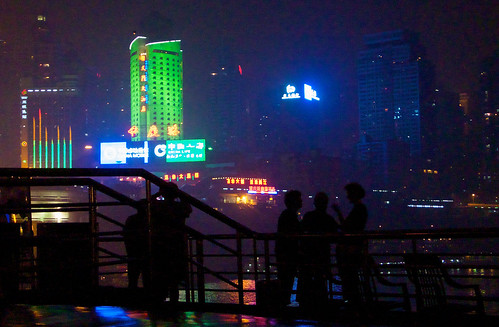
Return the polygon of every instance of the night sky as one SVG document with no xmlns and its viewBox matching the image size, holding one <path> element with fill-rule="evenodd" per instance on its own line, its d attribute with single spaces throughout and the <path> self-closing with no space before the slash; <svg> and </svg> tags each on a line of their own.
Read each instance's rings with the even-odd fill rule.
<svg viewBox="0 0 499 327">
<path fill-rule="evenodd" d="M 194 117 L 206 101 L 206 85 L 210 72 L 216 68 L 217 56 L 222 45 L 229 48 L 241 66 L 248 82 L 246 92 L 253 100 L 272 95 L 269 91 L 300 76 L 317 83 L 323 99 L 331 106 L 332 114 L 342 128 L 334 135 L 344 135 L 356 133 L 356 76 L 355 63 L 356 53 L 363 48 L 362 37 L 366 34 L 406 28 L 420 33 L 421 44 L 426 48 L 427 58 L 436 65 L 437 87 L 454 92 L 476 91 L 481 59 L 491 55 L 499 43 L 499 1 L 469 0 L 435 1 L 356 1 L 352 0 L 334 1 L 211 1 L 67 0 L 0 0 L 0 39 L 16 39 L 28 32 L 34 15 L 44 13 L 57 39 L 71 42 L 76 48 L 84 63 L 105 75 L 128 76 L 128 48 L 134 30 L 140 32 L 140 21 L 154 10 L 172 21 L 172 29 L 165 32 L 165 39 L 181 39 L 184 52 L 184 98 L 186 117 Z M 342 96 L 350 106 L 338 105 Z"/>
</svg>

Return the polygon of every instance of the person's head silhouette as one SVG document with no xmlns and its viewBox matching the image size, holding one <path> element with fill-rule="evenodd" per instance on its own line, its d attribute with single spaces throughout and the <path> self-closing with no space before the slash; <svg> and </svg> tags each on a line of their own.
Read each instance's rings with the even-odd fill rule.
<svg viewBox="0 0 499 327">
<path fill-rule="evenodd" d="M 324 192 L 319 192 L 315 195 L 314 200 L 314 205 L 318 210 L 325 211 L 327 208 L 328 203 L 329 199 L 327 194 Z"/>
<path fill-rule="evenodd" d="M 363 187 L 360 184 L 356 183 L 350 183 L 345 186 L 345 189 L 347 193 L 347 197 L 351 203 L 355 203 L 360 201 L 365 195 L 365 191 Z"/>
<path fill-rule="evenodd" d="M 301 192 L 297 190 L 289 190 L 285 195 L 284 201 L 287 208 L 289 209 L 298 211 L 302 206 L 302 203 Z"/>
</svg>

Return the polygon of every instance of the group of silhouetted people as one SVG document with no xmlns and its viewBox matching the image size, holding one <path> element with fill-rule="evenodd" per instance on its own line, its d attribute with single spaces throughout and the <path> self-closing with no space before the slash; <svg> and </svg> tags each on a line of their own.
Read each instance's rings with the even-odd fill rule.
<svg viewBox="0 0 499 327">
<path fill-rule="evenodd" d="M 328 297 L 328 281 L 332 279 L 331 266 L 331 244 L 336 242 L 336 253 L 338 272 L 341 282 L 345 302 L 353 306 L 357 305 L 359 301 L 357 290 L 356 271 L 361 264 L 364 256 L 367 252 L 367 245 L 362 238 L 343 238 L 333 239 L 324 234 L 338 235 L 362 232 L 365 228 L 368 214 L 366 206 L 362 202 L 366 191 L 357 183 L 350 183 L 345 186 L 347 197 L 353 207 L 349 214 L 345 218 L 337 204 L 331 205 L 338 217 L 338 222 L 334 217 L 327 213 L 329 199 L 326 193 L 322 192 L 317 193 L 314 198 L 314 205 L 315 209 L 304 214 L 303 219 L 299 220 L 299 212 L 303 203 L 300 191 L 292 190 L 286 193 L 284 200 L 286 208 L 279 217 L 277 230 L 278 236 L 275 249 L 278 279 L 280 283 L 280 301 L 282 306 L 289 305 L 293 290 L 294 280 L 297 276 L 297 301 L 304 307 L 317 308 L 327 303 Z"/>
<path fill-rule="evenodd" d="M 358 301 L 356 271 L 368 250 L 364 240 L 360 238 L 341 237 L 341 234 L 359 233 L 365 229 L 368 214 L 366 207 L 362 202 L 365 192 L 361 185 L 353 182 L 345 186 L 347 198 L 354 207 L 345 218 L 337 204 L 331 205 L 339 220 L 327 213 L 329 199 L 326 193 L 320 192 L 315 195 L 314 202 L 315 209 L 304 214 L 303 219 L 299 220 L 299 212 L 303 204 L 301 192 L 294 189 L 286 193 L 284 199 L 286 208 L 279 217 L 277 230 L 278 236 L 275 249 L 278 279 L 280 283 L 280 304 L 284 306 L 290 303 L 295 278 L 298 277 L 297 300 L 304 307 L 319 307 L 328 301 L 328 282 L 331 278 L 331 244 L 336 242 L 336 253 L 338 272 L 341 282 L 345 301 L 354 306 Z M 179 295 L 179 284 L 185 279 L 187 272 L 187 265 L 185 220 L 192 212 L 191 206 L 179 197 L 179 190 L 173 183 L 166 187 L 160 188 L 159 192 L 153 195 L 150 210 L 150 226 L 147 220 L 147 200 L 140 200 L 136 214 L 130 216 L 125 223 L 124 236 L 128 260 L 129 288 L 137 288 L 140 274 L 142 274 L 144 288 L 148 289 L 157 301 L 164 301 L 168 296 L 171 302 L 177 303 Z"/>
<path fill-rule="evenodd" d="M 160 188 L 159 192 L 153 195 L 150 211 L 150 220 L 151 236 L 150 251 L 148 251 L 149 244 L 148 239 L 149 235 L 146 208 L 147 200 L 140 200 L 136 214 L 130 216 L 125 223 L 124 232 L 125 245 L 128 257 L 128 284 L 129 288 L 137 288 L 140 275 L 142 273 L 143 286 L 150 291 L 150 295 L 159 303 L 169 297 L 172 303 L 178 302 L 179 294 L 179 284 L 184 281 L 187 273 L 187 263 L 185 231 L 185 221 L 193 211 L 190 204 L 180 198 L 177 186 L 172 183 L 167 186 Z M 150 257 L 146 254 L 150 253 Z"/>
</svg>

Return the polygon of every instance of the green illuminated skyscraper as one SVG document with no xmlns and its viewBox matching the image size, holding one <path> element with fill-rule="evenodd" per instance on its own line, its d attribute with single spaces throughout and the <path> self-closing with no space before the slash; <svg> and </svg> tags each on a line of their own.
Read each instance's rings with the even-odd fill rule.
<svg viewBox="0 0 499 327">
<path fill-rule="evenodd" d="M 147 38 L 140 36 L 132 41 L 130 45 L 131 118 L 131 127 L 129 131 L 133 141 L 158 140 L 171 140 L 183 138 L 183 65 L 181 45 L 180 40 L 147 43 Z"/>
</svg>

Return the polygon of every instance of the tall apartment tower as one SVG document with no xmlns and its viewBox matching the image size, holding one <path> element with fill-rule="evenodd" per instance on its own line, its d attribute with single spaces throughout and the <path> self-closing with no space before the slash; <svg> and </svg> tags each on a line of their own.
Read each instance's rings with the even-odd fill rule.
<svg viewBox="0 0 499 327">
<path fill-rule="evenodd" d="M 360 52 L 358 58 L 358 75 L 359 87 L 358 91 L 360 134 L 365 136 L 368 141 L 383 142 L 398 141 L 408 145 L 410 156 L 418 156 L 421 152 L 420 119 L 420 77 L 419 62 L 421 58 L 416 55 L 415 50 L 417 45 L 412 34 L 399 30 L 364 36 L 364 41 L 367 49 Z"/>
<path fill-rule="evenodd" d="M 183 65 L 181 45 L 180 40 L 154 42 L 148 43 L 146 37 L 138 36 L 130 43 L 130 74 L 131 96 L 131 127 L 129 131 L 134 141 L 183 139 Z"/>
<path fill-rule="evenodd" d="M 230 151 L 243 150 L 242 148 L 245 144 L 246 130 L 248 123 L 247 113 L 245 110 L 242 95 L 242 67 L 234 64 L 221 64 L 216 70 L 211 72 L 210 79 L 210 95 L 209 102 L 210 108 L 209 129 L 208 134 L 214 148 L 221 151 Z"/>
</svg>

